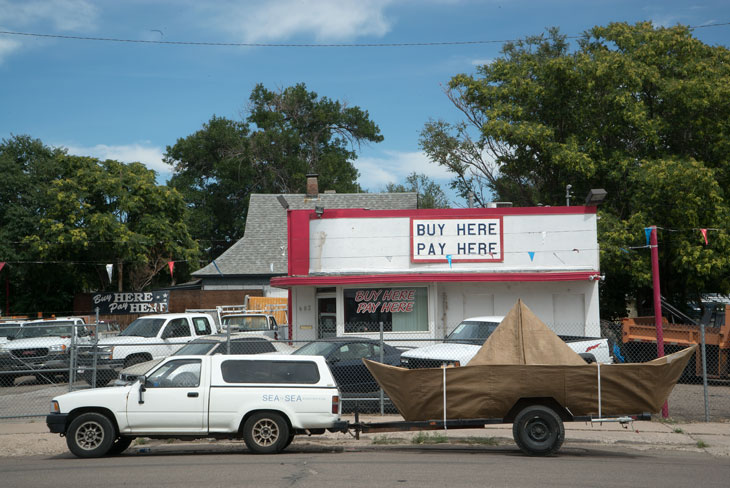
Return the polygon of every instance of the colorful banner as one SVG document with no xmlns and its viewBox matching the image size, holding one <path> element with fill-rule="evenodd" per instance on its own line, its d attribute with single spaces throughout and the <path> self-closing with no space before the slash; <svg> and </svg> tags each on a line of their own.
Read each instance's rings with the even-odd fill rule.
<svg viewBox="0 0 730 488">
<path fill-rule="evenodd" d="M 704 239 L 705 245 L 708 245 L 707 233 L 707 229 L 705 228 L 701 229 L 700 230 Z"/>
<path fill-rule="evenodd" d="M 152 292 L 133 292 L 97 293 L 92 295 L 93 308 L 100 308 L 100 314 L 133 314 L 164 313 L 168 312 L 169 300 L 169 292 L 165 291 L 156 291 Z"/>
</svg>

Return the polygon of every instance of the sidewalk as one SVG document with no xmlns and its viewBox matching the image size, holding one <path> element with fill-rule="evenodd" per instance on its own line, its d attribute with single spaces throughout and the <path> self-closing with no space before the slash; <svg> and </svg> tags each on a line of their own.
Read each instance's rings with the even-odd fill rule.
<svg viewBox="0 0 730 488">
<path fill-rule="evenodd" d="M 672 423 L 656 421 L 639 421 L 629 425 L 626 429 L 617 423 L 593 424 L 575 422 L 565 424 L 566 438 L 563 448 L 618 445 L 639 450 L 659 449 L 702 452 L 719 457 L 730 458 L 730 423 Z M 361 434 L 358 441 L 352 435 L 339 433 L 327 433 L 323 436 L 298 437 L 294 443 L 309 443 L 347 449 L 373 449 L 382 444 L 395 445 L 413 445 L 412 440 L 416 435 L 445 436 L 451 443 L 482 445 L 497 445 L 514 446 L 511 424 L 490 425 L 482 429 L 443 430 L 420 432 L 394 432 L 379 434 Z M 44 418 L 32 421 L 14 422 L 0 422 L 0 456 L 55 455 L 67 452 L 65 440 L 56 434 L 49 433 Z M 191 445 L 230 444 L 225 441 L 213 441 L 205 440 L 170 444 L 163 440 L 150 440 L 143 445 L 134 444 L 129 451 L 151 448 L 169 450 Z M 360 422 L 388 422 L 402 420 L 399 415 L 363 415 Z M 343 419 L 353 421 L 352 415 L 344 415 Z M 241 441 L 235 441 L 234 445 L 239 446 Z"/>
</svg>

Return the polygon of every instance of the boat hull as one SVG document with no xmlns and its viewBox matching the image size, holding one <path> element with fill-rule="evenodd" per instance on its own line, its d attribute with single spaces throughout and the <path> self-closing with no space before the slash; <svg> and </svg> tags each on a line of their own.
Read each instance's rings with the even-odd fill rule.
<svg viewBox="0 0 730 488">
<path fill-rule="evenodd" d="M 449 368 L 406 369 L 365 360 L 365 364 L 404 418 L 409 421 L 438 419 L 505 418 L 514 405 L 522 398 L 551 398 L 567 409 L 575 416 L 594 415 L 614 415 L 618 415 L 659 412 L 697 347 L 692 347 L 646 363 L 600 365 L 596 364 L 568 365 L 502 364 L 478 365 Z M 600 372 L 600 408 L 599 403 L 599 368 Z"/>
</svg>

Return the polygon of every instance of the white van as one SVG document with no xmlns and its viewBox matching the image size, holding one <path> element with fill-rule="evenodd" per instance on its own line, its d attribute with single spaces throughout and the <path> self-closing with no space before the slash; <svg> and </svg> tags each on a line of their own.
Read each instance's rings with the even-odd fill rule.
<svg viewBox="0 0 730 488">
<path fill-rule="evenodd" d="M 50 431 L 65 436 L 69 450 L 78 457 L 96 457 L 123 452 L 136 437 L 193 439 L 198 438 L 243 438 L 249 450 L 255 453 L 276 453 L 286 448 L 297 434 L 323 434 L 326 429 L 341 431 L 347 424 L 340 420 L 340 393 L 324 358 L 318 356 L 245 355 L 216 355 L 212 356 L 173 356 L 163 361 L 146 375 L 127 386 L 75 391 L 54 398 L 51 403 L 51 413 L 46 420 Z"/>
</svg>

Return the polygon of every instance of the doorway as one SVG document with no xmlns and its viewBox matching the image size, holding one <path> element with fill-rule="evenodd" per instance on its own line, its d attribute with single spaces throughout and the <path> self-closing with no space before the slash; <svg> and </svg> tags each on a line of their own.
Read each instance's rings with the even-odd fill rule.
<svg viewBox="0 0 730 488">
<path fill-rule="evenodd" d="M 336 296 L 333 294 L 321 295 L 317 294 L 317 314 L 318 328 L 317 335 L 318 339 L 324 339 L 332 337 L 336 337 Z"/>
</svg>

